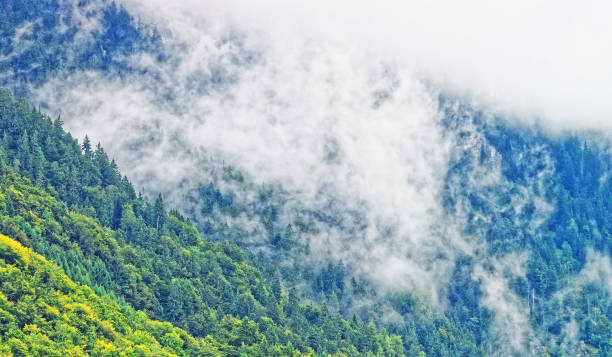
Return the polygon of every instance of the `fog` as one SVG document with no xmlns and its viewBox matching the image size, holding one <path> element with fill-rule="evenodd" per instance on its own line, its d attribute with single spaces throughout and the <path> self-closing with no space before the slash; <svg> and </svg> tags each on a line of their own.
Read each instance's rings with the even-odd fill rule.
<svg viewBox="0 0 612 357">
<path fill-rule="evenodd" d="M 366 52 L 372 60 L 396 60 L 409 67 L 418 74 L 448 90 L 472 96 L 482 102 L 526 119 L 534 118 L 568 126 L 608 127 L 612 122 L 612 70 L 608 65 L 612 59 L 612 25 L 608 19 L 612 6 L 608 1 L 589 1 L 578 3 L 570 1 L 515 1 L 491 2 L 476 0 L 458 3 L 453 1 L 403 2 L 384 0 L 374 4 L 364 1 L 341 1 L 326 2 L 317 0 L 308 2 L 271 0 L 252 2 L 235 0 L 202 2 L 186 0 L 176 2 L 125 0 L 126 5 L 136 12 L 172 27 L 190 17 L 215 28 L 222 23 L 255 36 L 265 46 L 277 46 L 281 43 L 289 48 L 297 48 L 302 41 L 328 41 L 345 44 L 360 52 Z"/>
<path fill-rule="evenodd" d="M 291 223 L 300 210 L 318 211 L 335 217 L 339 224 L 316 223 L 317 230 L 299 238 L 312 254 L 293 258 L 308 265 L 341 260 L 357 275 L 365 276 L 383 291 L 421 291 L 434 306 L 440 305 L 456 256 L 475 256 L 475 276 L 483 285 L 483 304 L 496 313 L 496 330 L 509 351 L 519 353 L 532 338 L 525 306 L 507 287 L 507 279 L 525 274 L 522 269 L 508 271 L 516 255 L 490 261 L 482 256 L 486 248 L 481 234 L 466 234 L 468 203 L 460 202 L 456 215 L 449 217 L 442 207 L 442 191 L 450 162 L 461 154 L 476 158 L 484 140 L 468 120 L 455 132 L 442 128 L 439 96 L 456 96 L 487 112 L 504 114 L 518 122 L 540 125 L 543 129 L 609 129 L 612 122 L 611 24 L 606 16 L 609 5 L 603 1 L 577 5 L 571 2 L 516 1 L 492 4 L 484 1 L 419 3 L 382 1 L 373 6 L 361 1 L 312 2 L 278 1 L 121 1 L 138 18 L 159 28 L 168 60 L 160 63 L 148 54 L 135 54 L 129 61 L 138 70 L 121 78 L 94 72 L 75 73 L 66 78 L 52 80 L 34 91 L 34 98 L 52 113 L 60 113 L 72 135 L 100 141 L 138 188 L 148 194 L 162 192 L 172 205 L 187 209 L 186 192 L 203 182 L 218 181 L 217 168 L 228 165 L 244 173 L 249 185 L 217 184 L 248 202 L 261 184 L 282 186 L 284 203 L 279 219 L 282 225 Z M 460 180 L 473 192 L 482 194 L 507 185 L 500 173 L 499 158 L 493 150 L 490 158 Z M 532 187 L 521 187 L 512 202 L 518 212 L 528 199 L 535 197 L 538 212 L 530 230 L 546 219 L 551 205 L 533 193 Z M 253 244 L 267 240 L 260 223 L 251 217 L 241 216 L 226 223 L 249 228 Z M 465 140 L 457 132 L 471 133 Z"/>
</svg>

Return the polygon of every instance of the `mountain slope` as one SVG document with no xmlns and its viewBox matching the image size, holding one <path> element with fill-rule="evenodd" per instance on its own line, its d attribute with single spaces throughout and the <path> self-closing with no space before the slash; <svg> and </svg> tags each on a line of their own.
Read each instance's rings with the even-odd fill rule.
<svg viewBox="0 0 612 357">
<path fill-rule="evenodd" d="M 367 80 L 355 87 L 333 86 L 365 75 L 349 61 L 333 66 L 317 47 L 306 47 L 308 69 L 298 95 L 283 94 L 284 81 L 294 81 L 294 68 L 274 67 L 278 57 L 265 58 L 232 31 L 215 37 L 194 26 L 196 46 L 161 36 L 109 1 L 52 0 L 36 2 L 5 1 L 0 8 L 0 64 L 3 82 L 18 94 L 49 83 L 41 102 L 70 115 L 72 126 L 108 135 L 107 147 L 96 147 L 87 139 L 80 145 L 63 130 L 60 118 L 54 121 L 6 93 L 0 94 L 5 206 L 1 226 L 3 231 L 58 263 L 73 280 L 91 286 L 96 293 L 121 300 L 155 318 L 170 321 L 197 336 L 212 335 L 221 342 L 239 345 L 221 324 L 226 315 L 255 322 L 268 343 L 295 347 L 301 351 L 361 353 L 395 350 L 398 339 L 383 332 L 372 338 L 376 326 L 398 335 L 408 356 L 424 352 L 429 356 L 484 355 L 609 355 L 611 347 L 612 292 L 610 284 L 612 164 L 608 139 L 590 132 L 555 133 L 472 107 L 468 98 L 431 98 L 435 118 L 416 129 L 404 125 L 412 115 L 401 100 L 412 87 L 390 65 L 364 72 Z M 322 169 L 304 182 L 311 197 L 289 183 L 247 170 L 265 162 L 278 147 L 272 139 L 252 155 L 238 156 L 243 147 L 229 139 L 246 134 L 264 138 L 271 132 L 282 138 L 298 138 L 287 147 L 314 139 L 306 154 L 295 149 L 283 164 L 307 159 L 307 170 Z M 154 201 L 142 198 L 104 152 L 109 147 L 130 166 L 139 187 L 146 187 Z M 202 150 L 200 138 L 191 131 L 224 139 Z M 240 93 L 240 75 L 246 75 L 246 101 L 231 101 Z M 446 160 L 423 176 L 419 165 L 439 161 L 441 155 Z M 420 222 L 421 206 L 442 213 Z M 360 159 L 379 149 L 381 154 L 362 168 Z M 256 128 L 236 134 L 234 126 Z M 319 74 L 325 91 L 315 91 Z M 299 298 L 310 304 L 296 309 Z M 401 195 L 404 191 L 435 194 Z M 168 208 L 169 199 L 181 213 Z M 310 127 L 310 117 L 322 122 Z M 246 121 L 230 121 L 243 115 Z"/>
<path fill-rule="evenodd" d="M 214 341 L 201 339 L 197 340 L 168 323 L 149 320 L 144 313 L 120 305 L 108 298 L 101 299 L 88 287 L 74 283 L 56 266 L 43 257 L 6 236 L 0 235 L 0 312 L 2 323 L 0 335 L 0 350 L 3 355 L 23 356 L 38 355 L 52 356 L 81 355 L 130 355 L 175 356 L 180 355 L 203 356 L 221 355 Z"/>
<path fill-rule="evenodd" d="M 0 3 L 0 84 L 20 94 L 27 94 L 33 88 L 51 78 L 79 70 L 100 70 L 120 74 L 130 70 L 127 56 L 135 51 L 141 51 L 159 46 L 159 37 L 153 30 L 137 23 L 122 7 L 118 7 L 113 1 L 104 1 L 48 0 L 36 1 L 8 0 Z"/>
<path fill-rule="evenodd" d="M 59 120 L 52 121 L 23 102 L 14 101 L 6 91 L 0 94 L 0 128 L 5 133 L 0 152 L 1 178 L 0 232 L 9 234 L 60 265 L 72 279 L 92 287 L 95 292 L 127 303 L 133 308 L 146 311 L 149 316 L 173 322 L 197 336 L 212 336 L 226 346 L 220 349 L 229 354 L 239 353 L 244 348 L 254 353 L 289 353 L 293 350 L 358 355 L 366 352 L 401 355 L 403 349 L 400 338 L 376 331 L 375 326 L 356 322 L 350 323 L 322 308 L 300 305 L 294 289 L 285 296 L 277 279 L 266 280 L 235 245 L 201 240 L 196 230 L 176 211 L 167 212 L 160 196 L 153 205 L 136 196 L 127 179 L 121 177 L 100 146 L 93 152 L 86 140 L 82 148 L 62 129 Z"/>
</svg>

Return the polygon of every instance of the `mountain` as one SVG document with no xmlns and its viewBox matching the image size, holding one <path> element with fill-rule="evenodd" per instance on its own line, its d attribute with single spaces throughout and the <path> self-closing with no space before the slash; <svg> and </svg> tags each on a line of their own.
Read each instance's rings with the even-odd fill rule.
<svg viewBox="0 0 612 357">
<path fill-rule="evenodd" d="M 0 6 L 0 83 L 8 89 L 0 92 L 0 230 L 5 268 L 26 284 L 38 284 L 21 299 L 24 308 L 39 300 L 67 314 L 63 321 L 75 335 L 69 345 L 41 309 L 20 316 L 19 307 L 3 308 L 14 325 L 3 331 L 2 344 L 15 355 L 54 343 L 92 355 L 101 347 L 138 350 L 144 344 L 151 354 L 291 355 L 562 356 L 612 354 L 611 228 L 610 205 L 612 156 L 606 134 L 587 130 L 552 130 L 543 123 L 526 122 L 414 80 L 392 64 L 373 64 L 334 45 L 296 42 L 280 55 L 235 27 L 208 25 L 201 28 L 184 12 L 178 20 L 171 14 L 152 15 L 136 2 L 47 0 L 43 1 L 4 1 Z M 39 270 L 49 270 L 71 290 L 55 287 L 56 294 L 78 302 L 96 318 L 82 331 L 79 314 L 40 293 Z M 3 295 L 15 294 L 9 278 L 2 278 Z M 108 310 L 116 311 L 116 320 L 101 316 Z M 24 252 L 35 257 L 32 264 L 23 260 Z M 179 338 L 172 347 L 166 333 Z M 106 335 L 109 323 L 117 338 Z"/>
<path fill-rule="evenodd" d="M 133 309 L 141 310 L 138 320 L 148 321 L 146 316 L 172 322 L 198 337 L 207 338 L 213 352 L 217 350 L 227 355 L 288 355 L 306 353 L 359 355 L 368 352 L 386 355 L 402 355 L 403 347 L 399 338 L 384 331 L 378 333 L 373 325 L 355 321 L 349 323 L 337 315 L 311 305 L 300 305 L 294 289 L 284 295 L 278 277 L 267 281 L 236 245 L 202 240 L 190 223 L 176 211 L 167 212 L 161 196 L 153 204 L 137 197 L 129 181 L 121 177 L 115 164 L 110 161 L 100 146 L 93 152 L 87 139 L 81 146 L 63 130 L 59 119 L 53 121 L 22 101 L 14 101 L 8 91 L 2 91 L 0 101 L 0 126 L 3 133 L 2 156 L 2 205 L 1 231 L 17 240 L 6 238 L 6 266 L 14 265 L 11 248 L 23 256 L 29 251 L 18 244 L 24 244 L 61 266 L 62 271 L 38 255 L 30 272 L 27 260 L 20 268 L 21 280 L 38 284 L 30 301 L 40 301 L 44 284 L 38 280 L 37 270 L 53 266 L 54 273 L 67 282 L 62 269 L 70 279 L 87 286 L 87 295 L 97 300 L 91 309 L 120 308 L 135 316 Z M 187 346 L 193 338 L 180 331 L 187 341 L 178 341 L 180 353 L 200 355 L 202 351 Z M 14 326 L 18 329 L 44 318 L 43 312 L 37 310 Z M 84 340 L 73 345 L 95 355 L 95 339 L 85 346 Z M 10 293 L 12 280 L 7 276 L 3 281 Z M 24 348 L 33 354 L 37 346 L 25 344 Z M 51 330 L 43 330 L 43 334 L 57 338 Z M 13 329 L 7 329 L 4 336 L 9 340 Z M 77 291 L 77 285 L 69 281 L 72 291 Z M 17 304 L 22 300 L 12 298 L 10 303 Z M 164 328 L 175 329 L 167 323 Z M 18 297 L 23 293 L 13 292 Z M 127 348 L 120 344 L 116 348 Z"/>
</svg>

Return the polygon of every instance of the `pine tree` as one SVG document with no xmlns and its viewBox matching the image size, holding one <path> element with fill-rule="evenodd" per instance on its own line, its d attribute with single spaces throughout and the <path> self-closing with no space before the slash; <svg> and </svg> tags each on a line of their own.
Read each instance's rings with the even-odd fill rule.
<svg viewBox="0 0 612 357">
<path fill-rule="evenodd" d="M 158 194 L 158 196 L 155 201 L 154 208 L 154 225 L 158 234 L 159 234 L 159 230 L 162 228 L 165 223 L 166 215 L 163 199 L 161 194 Z"/>
<path fill-rule="evenodd" d="M 82 149 L 86 159 L 91 160 L 93 159 L 93 155 L 92 148 L 90 140 L 87 135 L 86 135 L 81 146 Z"/>
<path fill-rule="evenodd" d="M 17 147 L 17 154 L 16 159 L 19 160 L 19 167 L 26 171 L 30 171 L 30 163 L 29 165 L 30 157 L 30 145 L 27 131 L 25 129 L 23 133 L 18 140 Z"/>
</svg>

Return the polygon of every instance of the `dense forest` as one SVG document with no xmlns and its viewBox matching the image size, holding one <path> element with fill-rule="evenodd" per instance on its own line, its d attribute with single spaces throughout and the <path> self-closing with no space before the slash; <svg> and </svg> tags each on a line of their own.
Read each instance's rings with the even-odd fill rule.
<svg viewBox="0 0 612 357">
<path fill-rule="evenodd" d="M 101 144 L 66 133 L 61 116 L 51 118 L 32 103 L 30 93 L 47 81 L 61 79 L 73 73 L 91 71 L 114 79 L 143 68 L 131 66 L 130 55 L 146 52 L 159 63 L 173 59 L 156 28 L 133 17 L 127 10 L 111 1 L 42 0 L 36 1 L 7 0 L 0 3 L 0 84 L 0 154 L 0 350 L 3 355 L 97 355 L 362 356 L 455 356 L 522 355 L 519 351 L 538 356 L 607 356 L 612 354 L 612 290 L 609 285 L 612 225 L 611 179 L 612 159 L 607 138 L 592 132 L 565 132 L 554 135 L 537 126 L 520 125 L 464 104 L 461 98 L 439 97 L 439 108 L 444 139 L 453 146 L 441 196 L 445 220 L 460 223 L 462 236 L 475 247 L 473 254 L 458 254 L 436 305 L 417 291 L 381 292 L 376 284 L 357 273 L 357 263 L 331 259 L 320 265 L 312 264 L 308 237 L 321 228 L 341 232 L 348 240 L 366 229 L 344 226 L 342 205 L 329 204 L 319 211 L 296 205 L 282 186 L 255 183 L 249 175 L 223 162 L 221 173 L 187 188 L 182 207 L 171 206 L 160 191 L 142 195 Z M 526 316 L 524 326 L 504 326 L 487 289 L 486 277 L 499 276 Z M 155 73 L 144 73 L 162 99 L 171 101 L 175 93 L 162 87 Z M 263 227 L 256 237 L 248 224 L 227 224 L 238 217 L 245 217 Z M 208 76 L 195 86 L 206 88 L 224 82 L 221 74 Z M 509 264 L 524 267 L 522 275 L 497 264 L 505 259 L 517 259 Z M 362 212 L 348 212 L 358 222 Z M 507 340 L 514 331 L 520 341 Z"/>
<path fill-rule="evenodd" d="M 0 290 L 2 329 L 2 342 L 0 346 L 3 355 L 26 356 L 30 355 L 51 356 L 82 355 L 86 353 L 99 356 L 122 355 L 157 355 L 162 356 L 185 355 L 219 355 L 220 351 L 211 339 L 195 339 L 169 323 L 149 320 L 144 313 L 135 311 L 107 298 L 100 298 L 88 287 L 74 283 L 58 267 L 11 238 L 0 234 L 0 272 L 3 283 Z"/>
<path fill-rule="evenodd" d="M 154 30 L 136 23 L 126 10 L 110 1 L 97 2 L 89 0 L 76 2 L 68 1 L 47 0 L 37 1 L 7 0 L 0 3 L 0 83 L 19 94 L 27 94 L 29 90 L 55 75 L 60 75 L 79 70 L 101 70 L 118 74 L 131 70 L 126 56 L 136 51 L 141 51 L 159 46 L 159 36 Z"/>
<path fill-rule="evenodd" d="M 461 105 L 457 108 L 456 101 L 449 100 L 449 104 L 445 109 L 445 124 L 450 131 L 460 129 L 466 121 L 478 129 L 472 133 L 463 132 L 464 140 L 477 133 L 480 140 L 468 148 L 469 153 L 460 153 L 456 158 L 447 178 L 449 185 L 446 197 L 446 209 L 452 213 L 463 203 L 468 207 L 466 233 L 476 235 L 486 243 L 488 256 L 501 257 L 510 252 L 527 252 L 525 276 L 510 277 L 510 288 L 529 310 L 529 322 L 541 344 L 540 353 L 553 356 L 592 355 L 609 356 L 612 331 L 610 323 L 612 302 L 610 293 L 599 274 L 607 274 L 605 265 L 610 253 L 610 204 L 606 198 L 610 196 L 612 187 L 609 177 L 611 159 L 606 141 L 594 133 L 565 133 L 561 135 L 548 135 L 539 128 L 509 125 L 501 118 Z M 482 315 L 477 303 L 482 285 L 473 279 L 454 297 L 450 296 L 454 311 L 460 308 L 462 324 Z M 502 177 L 501 183 L 485 187 L 469 185 L 470 170 L 476 170 L 479 165 L 490 168 L 498 167 Z M 470 269 L 470 258 L 456 262 L 459 269 Z M 547 212 L 543 217 L 538 217 L 538 205 L 545 205 Z M 451 193 L 451 183 L 462 189 L 458 193 Z"/>
<path fill-rule="evenodd" d="M 301 304 L 295 290 L 284 293 L 279 279 L 265 280 L 259 270 L 246 260 L 244 254 L 236 245 L 203 240 L 189 222 L 177 212 L 166 208 L 161 197 L 150 203 L 137 196 L 127 178 L 121 176 L 115 164 L 109 159 L 100 145 L 94 150 L 86 137 L 81 145 L 62 129 L 60 118 L 52 120 L 23 101 L 15 101 L 7 91 L 3 91 L 0 100 L 0 121 L 4 139 L 2 147 L 2 206 L 1 231 L 59 265 L 74 282 L 90 286 L 93 292 L 112 301 L 145 312 L 151 318 L 169 321 L 198 337 L 211 336 L 224 345 L 219 348 L 229 355 L 242 353 L 268 355 L 314 351 L 323 355 L 341 353 L 352 355 L 370 353 L 382 355 L 402 355 L 403 348 L 400 337 L 377 331 L 374 325 L 355 321 L 349 322 L 323 308 Z M 81 346 L 85 352 L 93 352 L 91 346 Z"/>
</svg>

